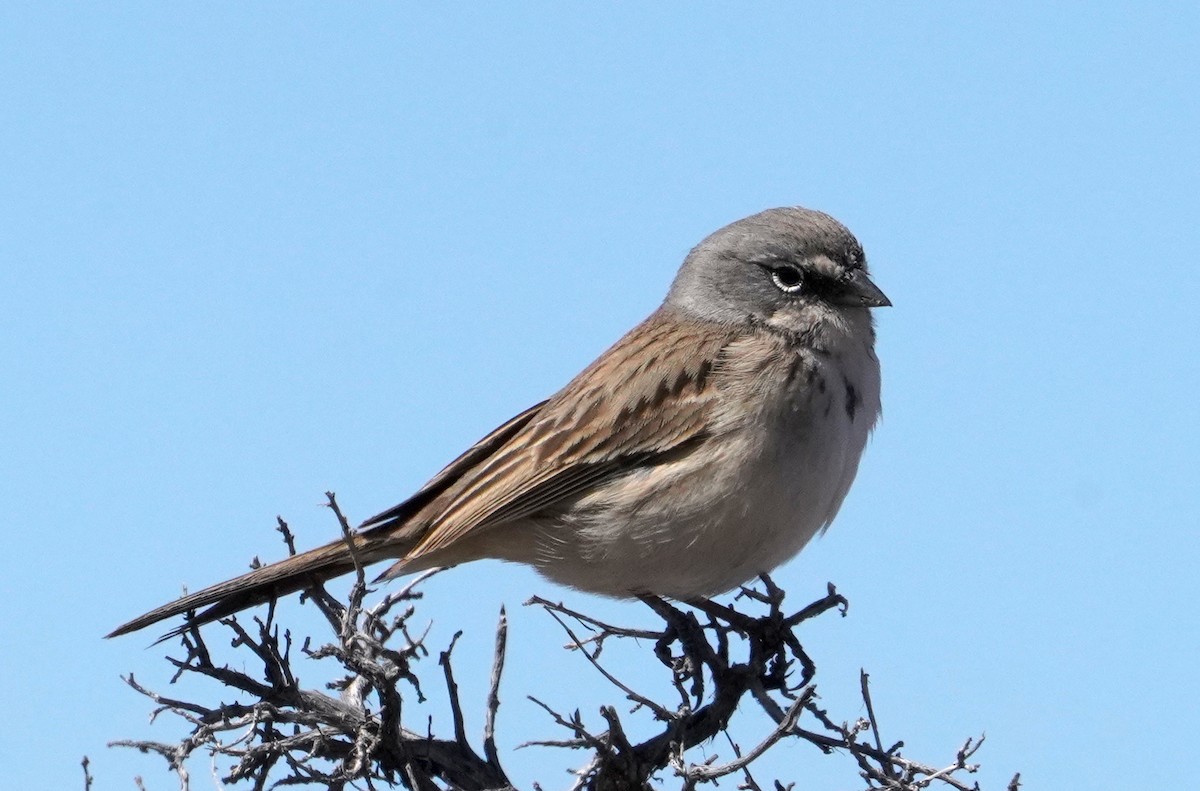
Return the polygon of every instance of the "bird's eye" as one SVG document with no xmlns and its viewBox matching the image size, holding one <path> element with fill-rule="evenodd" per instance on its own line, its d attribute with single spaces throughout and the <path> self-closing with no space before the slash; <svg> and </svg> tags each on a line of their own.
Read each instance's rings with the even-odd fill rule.
<svg viewBox="0 0 1200 791">
<path fill-rule="evenodd" d="M 800 270 L 793 266 L 786 265 L 776 267 L 771 270 L 771 274 L 773 282 L 780 290 L 786 293 L 795 293 L 800 291 L 802 287 L 802 276 Z"/>
</svg>

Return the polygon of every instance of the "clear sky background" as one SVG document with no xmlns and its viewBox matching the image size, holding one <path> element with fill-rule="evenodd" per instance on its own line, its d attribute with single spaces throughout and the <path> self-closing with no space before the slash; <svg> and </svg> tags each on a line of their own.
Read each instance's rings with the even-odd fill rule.
<svg viewBox="0 0 1200 791">
<path fill-rule="evenodd" d="M 99 788 L 175 788 L 160 759 L 103 747 L 111 738 L 178 736 L 176 724 L 146 725 L 150 705 L 118 681 L 122 672 L 161 687 L 170 673 L 146 635 L 103 642 L 99 636 L 135 613 L 282 553 L 272 520 L 284 514 L 305 546 L 336 535 L 321 493 L 332 488 L 355 520 L 398 502 L 477 436 L 555 389 L 657 305 L 685 252 L 711 229 L 768 206 L 799 204 L 830 211 L 857 233 L 894 308 L 878 312 L 886 413 L 834 529 L 776 575 L 798 605 L 820 595 L 830 579 L 851 599 L 850 618 L 828 617 L 807 632 L 826 706 L 838 717 L 856 717 L 858 668 L 871 672 L 885 739 L 905 739 L 914 758 L 948 762 L 962 739 L 986 730 L 981 784 L 996 790 L 1018 769 L 1030 788 L 1179 787 L 1191 774 L 1185 744 L 1200 726 L 1197 657 L 1200 229 L 1200 13 L 1194 3 L 933 3 L 659 4 L 621 8 L 545 2 L 511 8 L 417 4 L 3 4 L 0 8 L 0 516 L 0 756 L 6 788 L 81 788 L 79 758 L 90 755 Z M 458 568 L 427 588 L 433 648 L 463 627 L 458 667 L 477 733 L 497 609 L 509 605 L 514 648 L 501 711 L 502 747 L 555 730 L 522 695 L 532 691 L 589 716 L 612 694 L 583 662 L 557 651 L 564 638 L 545 615 L 518 605 L 535 592 L 634 623 L 648 622 L 640 605 L 603 603 L 555 587 L 525 569 L 492 563 Z M 828 790 L 854 787 L 853 762 L 795 744 L 762 761 L 760 774 Z M 507 761 L 515 781 L 563 787 L 571 756 L 524 750 Z M 212 787 L 201 761 L 192 787 Z"/>
</svg>

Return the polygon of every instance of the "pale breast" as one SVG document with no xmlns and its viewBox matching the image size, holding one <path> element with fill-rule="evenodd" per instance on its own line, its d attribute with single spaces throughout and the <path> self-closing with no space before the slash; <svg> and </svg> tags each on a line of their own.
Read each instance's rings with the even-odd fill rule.
<svg viewBox="0 0 1200 791">
<path fill-rule="evenodd" d="M 648 592 L 681 598 L 721 593 L 788 560 L 833 519 L 852 482 L 868 436 L 879 412 L 879 366 L 869 344 L 842 344 L 819 354 L 793 346 L 780 339 L 752 336 L 744 349 L 733 349 L 720 374 L 722 395 L 710 438 L 679 459 L 639 469 L 581 498 L 562 513 L 535 520 L 537 538 L 532 563 L 552 579 L 592 592 L 620 596 Z"/>
</svg>

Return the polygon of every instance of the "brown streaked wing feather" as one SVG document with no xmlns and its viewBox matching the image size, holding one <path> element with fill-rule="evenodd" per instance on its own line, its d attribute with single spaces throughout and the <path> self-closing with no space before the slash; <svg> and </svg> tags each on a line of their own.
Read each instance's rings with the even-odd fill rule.
<svg viewBox="0 0 1200 791">
<path fill-rule="evenodd" d="M 542 401 L 510 419 L 478 441 L 433 477 L 419 490 L 403 502 L 366 520 L 359 526 L 359 530 L 391 529 L 408 519 L 454 484 L 464 473 L 484 460 L 509 440 L 529 422 L 548 401 Z"/>
<path fill-rule="evenodd" d="M 537 513 L 704 435 L 708 415 L 716 396 L 710 382 L 713 365 L 736 333 L 733 329 L 691 321 L 659 311 L 635 328 L 548 401 L 541 411 L 488 459 L 464 474 L 451 498 L 431 520 L 427 534 L 405 559 L 409 560 L 442 549 L 472 531 Z"/>
</svg>

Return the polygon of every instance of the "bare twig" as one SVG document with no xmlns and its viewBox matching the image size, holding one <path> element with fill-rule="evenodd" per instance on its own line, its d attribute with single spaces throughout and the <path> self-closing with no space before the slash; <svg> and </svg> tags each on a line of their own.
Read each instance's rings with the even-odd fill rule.
<svg viewBox="0 0 1200 791">
<path fill-rule="evenodd" d="M 485 758 L 491 764 L 499 768 L 500 761 L 496 746 L 495 735 L 496 718 L 500 704 L 499 689 L 505 661 L 508 625 L 505 608 L 501 606 L 496 633 L 494 656 L 486 709 L 483 744 Z"/>
<path fill-rule="evenodd" d="M 335 495 L 332 491 L 327 491 L 325 495 L 327 499 L 327 505 L 334 513 L 341 528 L 343 537 L 347 546 L 347 549 L 355 568 L 356 577 L 359 584 L 365 584 L 364 568 L 359 558 L 353 531 L 347 518 L 341 510 Z"/>
<path fill-rule="evenodd" d="M 254 789 L 296 785 L 368 789 L 399 784 L 415 791 L 509 789 L 498 746 L 498 714 L 509 636 L 507 611 L 500 609 L 486 702 L 481 756 L 468 743 L 464 714 L 450 658 L 462 633 L 457 631 L 438 657 L 450 704 L 450 738 L 435 736 L 432 721 L 419 732 L 403 726 L 405 693 L 410 688 L 424 702 L 419 673 L 430 653 L 424 642 L 431 626 L 412 620 L 422 595 L 418 586 L 439 569 L 426 572 L 368 605 L 362 546 L 331 492 L 326 495 L 354 563 L 356 579 L 347 599 L 337 599 L 319 584 L 304 593 L 322 612 L 332 637 L 301 636 L 295 653 L 292 632 L 277 623 L 273 605 L 264 618 L 227 618 L 208 628 L 226 630 L 241 662 L 231 665 L 215 663 L 200 626 L 188 623 L 179 633 L 186 656 L 168 659 L 179 678 L 186 676 L 216 682 L 220 694 L 208 700 L 158 694 L 128 675 L 125 683 L 153 703 L 153 717 L 184 723 L 188 734 L 177 742 L 123 740 L 112 743 L 164 758 L 185 791 L 189 783 L 187 763 L 198 751 L 209 753 L 216 784 L 245 782 Z M 578 652 L 633 708 L 602 705 L 594 726 L 568 705 L 562 714 L 538 698 L 528 698 L 548 713 L 562 738 L 531 739 L 520 746 L 537 745 L 584 752 L 571 784 L 574 791 L 643 790 L 666 770 L 681 780 L 685 791 L 737 774 L 744 791 L 764 791 L 750 771 L 776 744 L 789 739 L 809 744 L 824 752 L 847 754 L 868 788 L 913 791 L 937 786 L 972 791 L 978 787 L 966 781 L 984 739 L 968 739 L 941 768 L 900 755 L 903 741 L 886 748 L 865 670 L 859 674 L 865 717 L 840 722 L 817 704 L 816 665 L 799 640 L 802 624 L 835 608 L 845 615 L 849 603 L 830 584 L 825 596 L 792 613 L 785 610 L 785 592 L 766 576 L 728 601 L 699 600 L 682 605 L 651 596 L 642 597 L 655 621 L 653 627 L 612 624 L 546 599 L 532 597 L 568 635 L 567 649 Z M 649 665 L 665 667 L 676 700 L 669 704 L 629 687 L 601 652 L 613 640 L 638 649 Z M 765 726 L 754 747 L 743 751 L 728 735 L 733 718 L 750 719 L 757 710 Z M 306 688 L 294 662 L 335 661 L 337 672 L 323 689 Z M 696 748 L 723 733 L 731 753 L 723 758 L 710 746 L 702 759 Z M 295 543 L 285 520 L 276 526 L 293 555 Z M 85 791 L 91 791 L 90 763 L 84 758 Z M 1018 791 L 1020 775 L 1015 775 L 1006 791 Z M 792 787 L 775 780 L 773 791 L 787 791 Z"/>
<path fill-rule="evenodd" d="M 458 693 L 458 688 L 453 676 L 451 664 L 451 654 L 457 642 L 463 634 L 461 630 L 454 634 L 447 649 L 440 654 L 439 663 L 443 669 L 452 714 L 455 739 L 462 744 L 467 743 L 463 713 Z"/>
<path fill-rule="evenodd" d="M 296 555 L 294 537 L 287 523 L 281 516 L 276 516 L 277 524 L 276 530 L 281 533 L 290 557 Z"/>
<path fill-rule="evenodd" d="M 883 747 L 879 731 L 878 722 L 874 710 L 870 695 L 869 686 L 869 676 L 864 669 L 860 669 L 860 688 L 868 716 L 869 721 L 877 750 L 883 753 Z"/>
<path fill-rule="evenodd" d="M 810 686 L 801 697 L 794 701 L 786 713 L 784 719 L 777 724 L 774 730 L 749 752 L 744 755 L 738 755 L 735 760 L 719 766 L 703 765 L 693 765 L 678 772 L 691 782 L 713 780 L 745 769 L 773 746 L 791 733 L 805 706 L 815 693 L 815 689 Z"/>
<path fill-rule="evenodd" d="M 607 670 L 590 654 L 582 652 L 591 665 L 610 683 L 622 691 L 631 700 L 648 708 L 664 719 L 668 719 L 673 715 L 670 711 L 651 699 L 636 692 L 615 677 Z M 581 642 L 571 629 L 555 610 L 547 609 L 551 617 L 555 619 L 571 639 L 572 643 L 578 646 Z"/>
</svg>

